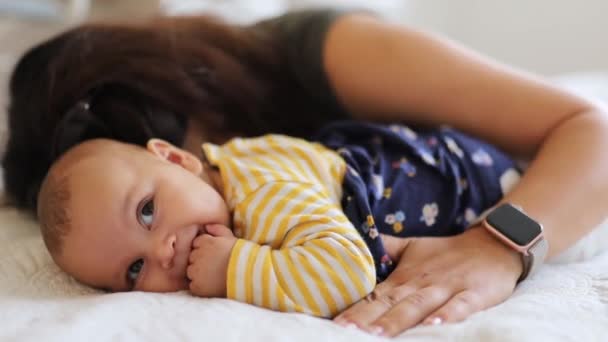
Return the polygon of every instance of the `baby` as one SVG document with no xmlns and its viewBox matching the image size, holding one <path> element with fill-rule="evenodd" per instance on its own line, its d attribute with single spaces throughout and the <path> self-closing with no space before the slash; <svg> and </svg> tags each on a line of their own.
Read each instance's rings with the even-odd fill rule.
<svg viewBox="0 0 608 342">
<path fill-rule="evenodd" d="M 111 291 L 149 291 L 164 292 L 188 289 L 195 295 L 206 297 L 224 297 L 276 310 L 301 312 L 330 318 L 371 292 L 377 282 L 390 272 L 399 244 L 379 233 L 402 236 L 421 235 L 446 235 L 460 232 L 483 210 L 502 197 L 504 177 L 516 173 L 510 160 L 489 146 L 452 131 L 435 131 L 426 136 L 418 134 L 406 127 L 346 123 L 330 126 L 319 135 L 320 144 L 279 135 L 232 140 L 222 146 L 203 144 L 203 160 L 160 139 L 150 139 L 146 148 L 104 139 L 90 140 L 70 149 L 52 166 L 41 187 L 38 210 L 44 241 L 54 260 L 62 269 L 83 283 Z M 384 218 L 378 225 L 374 218 Z"/>
</svg>

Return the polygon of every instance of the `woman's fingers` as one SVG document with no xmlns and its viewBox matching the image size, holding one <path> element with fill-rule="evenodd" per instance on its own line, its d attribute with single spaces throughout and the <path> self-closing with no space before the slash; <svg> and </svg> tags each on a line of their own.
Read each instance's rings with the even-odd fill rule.
<svg viewBox="0 0 608 342">
<path fill-rule="evenodd" d="M 418 290 L 410 294 L 400 301 L 367 327 L 364 329 L 373 334 L 381 334 L 384 336 L 394 336 L 416 325 L 448 301 L 452 297 L 453 293 L 449 287 L 437 286 L 430 286 Z"/>
<path fill-rule="evenodd" d="M 438 324 L 446 322 L 458 322 L 477 312 L 499 304 L 503 300 L 499 293 L 501 292 L 491 293 L 494 291 L 484 291 L 485 295 L 481 293 L 471 290 L 463 290 L 452 297 L 447 303 L 437 310 L 429 315 L 423 322 L 425 324 Z"/>
<path fill-rule="evenodd" d="M 458 322 L 463 320 L 472 314 L 482 309 L 479 297 L 475 292 L 466 289 L 465 291 L 459 292 L 440 308 L 431 314 L 424 320 L 423 324 L 440 324 L 446 322 Z"/>
<path fill-rule="evenodd" d="M 361 328 L 364 328 L 409 295 L 415 292 L 417 288 L 413 287 L 409 284 L 399 285 L 391 283 L 389 279 L 377 286 L 373 292 L 343 312 L 333 320 L 337 323 L 346 326 L 350 324 L 354 324 Z"/>
</svg>

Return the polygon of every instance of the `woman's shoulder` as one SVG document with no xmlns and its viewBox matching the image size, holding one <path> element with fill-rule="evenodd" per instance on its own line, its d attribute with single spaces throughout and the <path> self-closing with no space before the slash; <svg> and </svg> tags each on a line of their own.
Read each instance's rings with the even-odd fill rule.
<svg viewBox="0 0 608 342">
<path fill-rule="evenodd" d="M 312 61 L 321 60 L 323 45 L 328 32 L 334 23 L 340 18 L 349 14 L 361 12 L 367 10 L 349 7 L 318 7 L 289 11 L 277 16 L 272 17 L 256 22 L 250 26 L 251 29 L 262 34 L 269 34 L 274 36 L 280 40 L 288 55 L 295 60 L 308 60 Z"/>
<path fill-rule="evenodd" d="M 288 11 L 282 14 L 261 20 L 252 25 L 253 28 L 261 30 L 276 30 L 276 32 L 286 36 L 294 35 L 301 35 L 304 27 L 313 27 L 320 32 L 324 31 L 335 20 L 343 15 L 356 11 L 356 9 L 352 8 L 322 7 L 311 8 Z"/>
<path fill-rule="evenodd" d="M 328 34 L 333 24 L 346 15 L 367 11 L 362 9 L 345 7 L 335 8 L 311 8 L 287 12 L 281 15 L 266 19 L 253 24 L 250 28 L 259 34 L 272 36 L 272 38 L 278 40 L 279 46 L 286 69 L 285 71 L 293 75 L 300 86 L 319 103 L 324 105 L 326 110 L 333 113 L 341 113 L 344 117 L 344 110 L 337 100 L 329 82 L 323 61 L 325 42 Z"/>
</svg>

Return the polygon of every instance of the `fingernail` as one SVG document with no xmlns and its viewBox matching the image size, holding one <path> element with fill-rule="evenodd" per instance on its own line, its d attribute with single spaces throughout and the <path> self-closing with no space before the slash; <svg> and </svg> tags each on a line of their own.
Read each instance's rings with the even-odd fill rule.
<svg viewBox="0 0 608 342">
<path fill-rule="evenodd" d="M 373 335 L 379 336 L 380 335 L 384 332 L 384 329 L 382 327 L 378 326 L 373 326 L 369 328 L 368 327 L 367 332 Z"/>
<path fill-rule="evenodd" d="M 352 323 L 349 322 L 344 325 L 345 328 L 350 329 L 356 329 L 359 327 L 356 324 Z"/>
<path fill-rule="evenodd" d="M 443 320 L 439 317 L 435 317 L 431 319 L 426 321 L 425 324 L 428 325 L 439 325 L 443 323 Z"/>
</svg>

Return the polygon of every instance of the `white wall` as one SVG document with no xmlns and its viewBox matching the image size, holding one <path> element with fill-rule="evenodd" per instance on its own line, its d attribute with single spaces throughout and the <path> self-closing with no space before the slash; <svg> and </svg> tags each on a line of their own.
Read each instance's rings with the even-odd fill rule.
<svg viewBox="0 0 608 342">
<path fill-rule="evenodd" d="M 365 7 L 375 9 L 390 18 L 442 33 L 499 60 L 536 72 L 548 75 L 571 72 L 603 69 L 608 71 L 608 0 L 333 0 L 161 0 L 170 11 L 182 13 L 192 10 L 216 11 L 221 15 L 228 16 L 237 21 L 249 21 L 262 17 L 277 14 L 289 8 L 296 8 L 314 5 L 341 5 Z"/>
<path fill-rule="evenodd" d="M 503 61 L 541 73 L 548 74 L 601 69 L 608 70 L 608 0 L 602 0 L 461 0 L 450 1 L 446 0 L 409 0 L 404 7 L 402 20 L 417 26 L 439 31 L 456 40 Z"/>
</svg>

